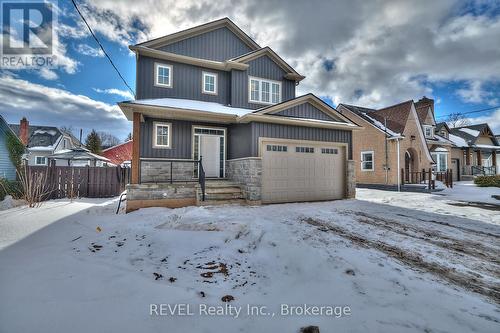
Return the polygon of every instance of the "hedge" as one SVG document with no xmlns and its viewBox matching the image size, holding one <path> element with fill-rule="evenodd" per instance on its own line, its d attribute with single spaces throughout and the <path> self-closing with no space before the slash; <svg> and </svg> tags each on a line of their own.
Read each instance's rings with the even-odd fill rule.
<svg viewBox="0 0 500 333">
<path fill-rule="evenodd" d="M 474 183 L 479 187 L 500 187 L 500 175 L 496 175 L 494 176 L 479 176 L 475 178 Z"/>
</svg>

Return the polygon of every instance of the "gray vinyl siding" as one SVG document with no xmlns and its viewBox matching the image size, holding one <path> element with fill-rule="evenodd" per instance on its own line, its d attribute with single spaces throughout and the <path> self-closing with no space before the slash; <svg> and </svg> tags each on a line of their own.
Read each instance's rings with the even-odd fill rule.
<svg viewBox="0 0 500 333">
<path fill-rule="evenodd" d="M 209 69 L 205 69 L 201 67 L 174 62 L 156 59 L 148 57 L 140 56 L 138 60 L 137 69 L 137 99 L 174 98 L 190 99 L 224 104 L 228 104 L 230 100 L 230 73 L 228 72 Z M 172 79 L 172 88 L 168 88 L 155 86 L 154 67 L 155 62 L 172 65 L 173 76 Z M 218 94 L 214 95 L 202 93 L 202 71 L 217 73 L 217 86 Z"/>
<path fill-rule="evenodd" d="M 348 143 L 349 151 L 349 159 L 352 159 L 352 132 L 350 131 L 331 129 L 296 126 L 267 123 L 262 123 L 252 122 L 252 146 L 251 148 L 252 156 L 258 156 L 258 139 L 262 137 L 301 140 L 321 141 L 330 142 L 335 142 Z"/>
<path fill-rule="evenodd" d="M 233 92 L 231 96 L 231 105 L 235 107 L 239 107 L 255 109 L 261 108 L 268 105 L 262 104 L 248 103 L 248 81 L 250 76 L 274 80 L 282 82 L 282 101 L 289 100 L 295 98 L 295 82 L 284 78 L 286 72 L 267 56 L 262 56 L 249 62 L 249 68 L 245 71 L 231 70 L 231 91 Z"/>
<path fill-rule="evenodd" d="M 231 125 L 228 130 L 228 146 L 227 159 L 233 159 L 252 156 L 251 146 L 252 128 L 251 122 L 247 124 L 239 124 Z"/>
<path fill-rule="evenodd" d="M 7 146 L 7 133 L 9 132 L 8 125 L 3 122 L 3 119 L 0 119 L 0 178 L 4 178 L 10 180 L 16 180 L 16 171 L 14 165 L 10 159 Z"/>
<path fill-rule="evenodd" d="M 218 61 L 224 61 L 244 54 L 253 50 L 244 43 L 232 32 L 228 28 L 224 27 L 218 29 L 164 46 L 159 48 L 160 50 L 192 57 Z"/>
<path fill-rule="evenodd" d="M 141 125 L 140 132 L 141 130 L 140 154 L 140 158 L 158 158 L 181 159 L 192 159 L 192 126 L 195 125 L 225 128 L 225 126 L 217 124 L 186 121 L 146 118 L 144 122 Z M 172 138 L 171 148 L 153 148 L 153 122 L 171 123 L 171 140 Z"/>
<path fill-rule="evenodd" d="M 335 119 L 327 114 L 318 109 L 309 103 L 304 103 L 281 111 L 274 114 L 280 116 L 300 118 L 311 119 L 330 121 L 338 121 L 338 119 Z"/>
</svg>

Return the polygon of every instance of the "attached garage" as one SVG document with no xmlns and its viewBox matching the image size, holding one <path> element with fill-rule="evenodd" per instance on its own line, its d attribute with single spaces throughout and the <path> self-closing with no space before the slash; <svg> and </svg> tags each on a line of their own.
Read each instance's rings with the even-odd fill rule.
<svg viewBox="0 0 500 333">
<path fill-rule="evenodd" d="M 345 198 L 346 184 L 346 157 L 347 145 L 342 143 L 270 139 L 261 138 L 260 149 L 262 160 L 262 203 L 271 203 L 330 200 Z"/>
</svg>

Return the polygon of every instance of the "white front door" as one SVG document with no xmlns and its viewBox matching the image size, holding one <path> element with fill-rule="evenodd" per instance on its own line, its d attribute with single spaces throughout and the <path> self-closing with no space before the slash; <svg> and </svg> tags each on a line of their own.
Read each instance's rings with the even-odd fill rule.
<svg viewBox="0 0 500 333">
<path fill-rule="evenodd" d="M 202 158 L 202 163 L 205 173 L 206 177 L 220 177 L 220 137 L 211 135 L 200 135 L 200 154 Z"/>
</svg>

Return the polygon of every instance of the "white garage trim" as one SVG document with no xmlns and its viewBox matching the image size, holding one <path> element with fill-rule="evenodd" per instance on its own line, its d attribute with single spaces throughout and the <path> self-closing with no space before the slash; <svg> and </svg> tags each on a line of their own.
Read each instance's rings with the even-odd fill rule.
<svg viewBox="0 0 500 333">
<path fill-rule="evenodd" d="M 258 144 L 259 142 L 258 149 L 258 156 L 262 158 L 263 148 L 263 143 L 269 141 L 278 143 L 301 144 L 309 143 L 315 145 L 322 145 L 337 146 L 340 148 L 345 148 L 345 156 L 346 162 L 348 159 L 348 143 L 335 142 L 321 141 L 301 140 L 289 139 L 275 138 L 263 137 L 259 137 Z"/>
</svg>

